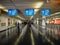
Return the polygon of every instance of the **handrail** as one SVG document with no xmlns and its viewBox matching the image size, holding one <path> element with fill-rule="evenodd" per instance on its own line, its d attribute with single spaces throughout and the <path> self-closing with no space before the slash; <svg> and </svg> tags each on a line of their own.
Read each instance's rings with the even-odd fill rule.
<svg viewBox="0 0 60 45">
<path fill-rule="evenodd" d="M 0 30 L 0 33 L 10 29 L 16 26 L 8 26 L 10 27 L 5 27 L 5 28 Z"/>
</svg>

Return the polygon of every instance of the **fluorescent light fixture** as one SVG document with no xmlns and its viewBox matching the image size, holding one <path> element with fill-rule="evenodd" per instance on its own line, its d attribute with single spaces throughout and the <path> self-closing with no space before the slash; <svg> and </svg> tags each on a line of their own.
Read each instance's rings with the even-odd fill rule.
<svg viewBox="0 0 60 45">
<path fill-rule="evenodd" d="M 36 9 L 34 11 L 36 12 L 40 9 Z"/>
<path fill-rule="evenodd" d="M 39 11 L 39 10 L 43 4 L 43 2 L 37 2 L 36 4 L 35 2 L 35 7 L 33 7 L 37 9 L 34 9 L 36 15 L 37 11 Z M 30 20 L 34 17 L 32 16 L 31 16 Z"/>
<path fill-rule="evenodd" d="M 19 16 L 16 16 L 23 20 L 25 20 L 25 19 Z"/>
<path fill-rule="evenodd" d="M 36 14 L 39 9 L 34 9 L 34 14 Z"/>
<path fill-rule="evenodd" d="M 51 14 L 51 16 L 55 15 L 60 14 L 60 12 L 56 12 L 58 13 Z"/>
<path fill-rule="evenodd" d="M 0 9 L 5 9 L 5 7 L 0 4 Z"/>
<path fill-rule="evenodd" d="M 8 12 L 7 8 L 6 10 L 5 7 L 0 4 L 0 9 L 2 9 L 7 12 Z M 25 20 L 25 19 L 19 16 L 16 16 L 23 20 Z"/>
<path fill-rule="evenodd" d="M 2 9 L 7 12 L 9 11 L 5 8 L 5 7 L 0 4 L 0 9 Z"/>
<path fill-rule="evenodd" d="M 43 4 L 43 2 L 37 2 L 35 8 L 40 8 Z"/>
<path fill-rule="evenodd" d="M 56 18 L 56 19 L 60 19 L 60 18 Z"/>
<path fill-rule="evenodd" d="M 34 11 L 36 12 L 40 9 L 36 9 Z"/>
<path fill-rule="evenodd" d="M 35 9 L 35 13 L 36 15 L 37 11 L 39 11 L 39 10 L 44 3 L 42 2 L 38 2 L 34 4 L 36 4 L 37 5 L 33 8 L 37 8 Z"/>
<path fill-rule="evenodd" d="M 51 14 L 50 16 L 54 16 L 55 15 L 60 14 L 60 12 L 56 12 L 58 13 Z M 48 17 L 47 15 L 46 17 Z"/>
<path fill-rule="evenodd" d="M 8 10 L 6 9 L 3 10 L 6 12 L 8 12 Z"/>
<path fill-rule="evenodd" d="M 34 17 L 32 16 L 31 16 L 30 20 Z"/>
</svg>

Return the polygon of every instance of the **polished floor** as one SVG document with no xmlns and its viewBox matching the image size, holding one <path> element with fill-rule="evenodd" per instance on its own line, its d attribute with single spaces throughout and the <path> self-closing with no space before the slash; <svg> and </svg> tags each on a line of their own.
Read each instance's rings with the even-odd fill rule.
<svg viewBox="0 0 60 45">
<path fill-rule="evenodd" d="M 44 32 L 42 31 L 42 27 L 41 26 L 39 30 L 37 30 L 36 26 L 33 25 L 31 25 L 31 27 L 30 27 L 27 25 L 24 26 L 20 29 L 20 33 L 19 33 L 20 35 L 18 35 L 18 33 L 17 33 L 17 27 L 14 27 L 14 28 L 10 29 L 10 31 L 8 30 L 7 31 L 0 32 L 0 34 L 1 36 L 0 36 L 0 45 L 60 45 L 60 39 L 59 39 L 59 36 L 55 34 L 52 34 L 51 32 L 49 33 L 49 31 L 46 31 L 44 35 Z M 6 35 L 6 32 L 8 35 Z M 32 29 L 32 28 L 34 28 Z M 12 30 L 13 30 L 13 31 Z M 36 30 L 37 30 L 37 31 Z"/>
</svg>

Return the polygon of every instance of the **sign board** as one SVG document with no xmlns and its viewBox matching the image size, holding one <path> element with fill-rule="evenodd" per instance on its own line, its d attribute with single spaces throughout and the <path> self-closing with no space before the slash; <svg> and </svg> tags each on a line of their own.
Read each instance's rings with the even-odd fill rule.
<svg viewBox="0 0 60 45">
<path fill-rule="evenodd" d="M 25 9 L 25 15 L 28 16 L 34 16 L 34 9 Z"/>
<path fill-rule="evenodd" d="M 41 13 L 43 17 L 44 16 L 50 16 L 51 11 L 49 10 L 51 9 L 42 9 Z"/>
<path fill-rule="evenodd" d="M 9 9 L 8 12 L 8 16 L 17 16 L 18 14 L 18 13 L 17 9 Z"/>
</svg>

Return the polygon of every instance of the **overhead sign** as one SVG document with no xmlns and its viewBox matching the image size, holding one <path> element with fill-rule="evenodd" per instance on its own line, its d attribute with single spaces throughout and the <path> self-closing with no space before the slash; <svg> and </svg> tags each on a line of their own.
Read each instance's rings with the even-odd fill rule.
<svg viewBox="0 0 60 45">
<path fill-rule="evenodd" d="M 17 9 L 9 9 L 8 12 L 8 16 L 17 16 L 18 14 L 18 13 Z"/>
<path fill-rule="evenodd" d="M 49 10 L 51 9 L 42 9 L 41 13 L 43 17 L 44 16 L 50 16 L 51 11 Z"/>
<path fill-rule="evenodd" d="M 25 15 L 28 16 L 34 16 L 34 9 L 25 9 Z"/>
</svg>

